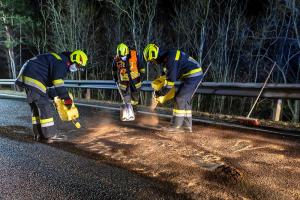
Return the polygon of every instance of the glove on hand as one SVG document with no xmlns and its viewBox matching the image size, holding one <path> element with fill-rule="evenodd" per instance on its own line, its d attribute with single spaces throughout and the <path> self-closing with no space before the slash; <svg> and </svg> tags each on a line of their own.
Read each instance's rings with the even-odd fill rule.
<svg viewBox="0 0 300 200">
<path fill-rule="evenodd" d="M 73 102 L 71 98 L 66 99 L 64 101 L 64 105 L 69 109 L 71 109 Z"/>
<path fill-rule="evenodd" d="M 155 91 L 155 97 L 163 96 L 161 94 L 161 90 L 157 91 Z"/>
<path fill-rule="evenodd" d="M 156 97 L 164 96 L 172 89 L 170 88 L 164 87 L 160 90 L 155 92 Z"/>
<path fill-rule="evenodd" d="M 48 96 L 50 100 L 54 100 L 54 97 L 58 96 L 56 90 L 53 88 L 48 88 L 47 91 Z"/>
</svg>

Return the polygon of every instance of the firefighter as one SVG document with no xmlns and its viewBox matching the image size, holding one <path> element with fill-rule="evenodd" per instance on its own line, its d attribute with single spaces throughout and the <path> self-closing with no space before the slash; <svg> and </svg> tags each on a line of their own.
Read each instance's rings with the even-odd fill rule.
<svg viewBox="0 0 300 200">
<path fill-rule="evenodd" d="M 143 51 L 144 59 L 148 62 L 161 65 L 165 69 L 162 75 L 166 75 L 166 80 L 163 88 L 156 93 L 156 97 L 158 98 L 167 94 L 174 85 L 174 82 L 180 80 L 181 82 L 180 86 L 177 88 L 174 99 L 175 99 L 175 105 L 173 111 L 173 117 L 171 122 L 171 126 L 166 129 L 171 132 L 183 132 L 185 131 L 192 132 L 192 108 L 191 103 L 192 97 L 196 90 L 200 82 L 203 77 L 202 69 L 198 62 L 191 57 L 187 54 L 179 50 L 168 50 L 160 49 L 157 45 L 153 44 L 148 44 Z"/>
<path fill-rule="evenodd" d="M 47 53 L 36 56 L 27 61 L 23 66 L 16 81 L 16 85 L 26 89 L 27 101 L 31 107 L 32 115 L 32 121 L 34 137 L 34 140 L 38 141 L 42 140 L 43 141 L 49 142 L 60 139 L 54 128 L 54 122 L 51 109 L 51 104 L 50 99 L 57 95 L 64 100 L 64 104 L 69 108 L 71 108 L 73 102 L 64 86 L 64 79 L 68 72 L 75 72 L 79 69 L 82 69 L 86 66 L 88 58 L 84 52 L 80 50 L 76 50 L 72 52 L 63 52 L 59 54 L 53 53 Z"/>
<path fill-rule="evenodd" d="M 118 84 L 123 94 L 125 103 L 130 104 L 134 106 L 139 103 L 139 90 L 140 92 L 142 78 L 146 70 L 141 66 L 141 60 L 136 50 L 129 50 L 128 46 L 124 43 L 120 43 L 117 47 L 117 53 L 113 60 L 112 67 L 112 73 L 114 81 Z"/>
</svg>

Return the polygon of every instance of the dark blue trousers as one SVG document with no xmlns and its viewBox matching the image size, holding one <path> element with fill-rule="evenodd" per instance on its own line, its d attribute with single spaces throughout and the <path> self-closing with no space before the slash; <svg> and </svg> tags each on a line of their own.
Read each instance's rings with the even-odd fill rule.
<svg viewBox="0 0 300 200">
<path fill-rule="evenodd" d="M 54 122 L 52 114 L 52 106 L 47 95 L 42 95 L 37 92 L 33 89 L 29 88 L 25 88 L 27 97 L 27 101 L 29 104 L 31 108 L 32 116 L 32 123 L 34 135 L 35 138 L 49 138 L 55 135 Z"/>
<path fill-rule="evenodd" d="M 198 83 L 202 80 L 203 76 L 201 74 L 200 76 L 192 77 L 184 79 L 176 92 L 175 97 L 175 105 L 173 111 L 173 116 L 172 121 L 173 125 L 177 128 L 182 127 L 192 128 L 192 108 L 191 101 L 194 93 L 197 89 Z"/>
</svg>

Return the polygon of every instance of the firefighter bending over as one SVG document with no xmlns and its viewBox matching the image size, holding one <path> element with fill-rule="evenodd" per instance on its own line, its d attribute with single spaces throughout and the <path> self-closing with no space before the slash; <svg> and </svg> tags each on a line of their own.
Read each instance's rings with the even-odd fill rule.
<svg viewBox="0 0 300 200">
<path fill-rule="evenodd" d="M 60 139 L 54 129 L 54 122 L 51 109 L 51 104 L 50 99 L 57 95 L 64 100 L 64 104 L 69 108 L 71 108 L 73 102 L 64 86 L 64 79 L 68 72 L 75 72 L 85 66 L 86 66 L 88 58 L 86 54 L 81 50 L 77 50 L 72 52 L 63 52 L 59 54 L 51 53 L 42 54 L 32 58 L 24 64 L 20 72 L 15 84 L 25 89 L 27 97 L 27 101 L 31 107 L 32 115 L 32 122 L 34 135 L 34 139 L 38 141 L 42 140 L 47 142 Z"/>
<path fill-rule="evenodd" d="M 145 60 L 152 63 L 161 65 L 165 70 L 164 75 L 166 75 L 166 80 L 163 88 L 156 93 L 157 98 L 165 96 L 174 86 L 174 82 L 180 80 L 181 84 L 176 91 L 175 96 L 175 105 L 173 111 L 173 116 L 171 124 L 166 130 L 170 132 L 182 132 L 187 131 L 192 132 L 192 107 L 191 103 L 192 97 L 198 86 L 203 76 L 202 68 L 200 67 L 199 63 L 187 54 L 179 50 L 168 50 L 160 49 L 157 45 L 153 44 L 148 44 L 145 48 L 143 52 Z"/>
<path fill-rule="evenodd" d="M 117 54 L 114 58 L 112 65 L 112 73 L 114 81 L 118 84 L 123 94 L 125 103 L 128 104 L 137 105 L 139 102 L 139 93 L 141 86 L 142 78 L 146 70 L 141 66 L 141 60 L 136 50 L 129 50 L 128 46 L 124 43 L 120 43 L 117 47 Z"/>
</svg>

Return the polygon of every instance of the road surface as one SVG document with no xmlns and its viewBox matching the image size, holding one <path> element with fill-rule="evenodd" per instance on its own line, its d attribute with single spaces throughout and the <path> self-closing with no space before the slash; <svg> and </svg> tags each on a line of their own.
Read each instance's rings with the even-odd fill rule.
<svg viewBox="0 0 300 200">
<path fill-rule="evenodd" d="M 65 148 L 66 144 L 63 149 L 58 146 L 45 144 L 31 141 L 30 132 L 30 115 L 29 107 L 21 100 L 16 100 L 0 99 L 0 158 L 0 199 L 18 199 L 22 200 L 27 199 L 184 199 L 184 195 L 176 195 L 173 189 L 170 185 L 155 181 L 138 175 L 121 168 L 108 165 L 96 159 L 92 159 L 87 153 L 84 154 L 77 150 L 71 149 L 74 147 Z"/>
<path fill-rule="evenodd" d="M 40 146 L 52 154 L 46 154 L 45 165 L 53 171 L 53 180 L 46 182 L 42 179 L 45 185 L 57 184 L 58 180 L 68 179 L 58 183 L 62 184 L 66 182 L 66 186 L 61 186 L 62 192 L 75 198 L 83 192 L 75 193 L 69 186 L 75 187 L 72 180 L 76 183 L 85 183 L 89 182 L 101 185 L 112 182 L 113 188 L 121 188 L 120 196 L 131 199 L 160 199 L 184 198 L 201 199 L 300 199 L 300 144 L 299 140 L 266 134 L 255 131 L 248 131 L 201 124 L 194 125 L 194 133 L 169 133 L 144 127 L 159 125 L 168 126 L 168 121 L 148 116 L 138 115 L 136 121 L 123 123 L 119 121 L 119 115 L 118 111 L 99 110 L 92 108 L 80 107 L 80 121 L 82 125 L 82 129 L 75 129 L 71 123 L 62 123 L 57 120 L 58 132 L 64 133 L 67 137 L 66 143 L 57 143 L 51 146 L 38 143 L 33 143 L 29 137 L 30 115 L 29 108 L 24 102 L 12 100 L 0 100 L 0 109 L 1 113 L 0 124 L 4 125 L 8 124 L 14 126 L 2 127 L 0 137 L 6 145 L 8 141 L 13 143 L 7 153 L 16 147 L 16 152 L 22 152 L 20 159 L 30 158 L 26 163 L 30 161 L 39 161 L 31 151 L 31 147 L 38 151 Z M 74 159 L 74 165 L 67 166 L 73 161 L 68 161 L 65 168 L 61 168 L 63 159 Z M 102 165 L 112 169 L 110 174 L 101 174 Z M 129 177 L 118 179 L 114 178 L 115 167 L 111 166 L 117 166 L 116 171 L 121 171 L 117 177 Z M 88 194 L 93 194 L 87 189 L 94 188 L 93 184 L 84 184 Z M 135 189 L 126 189 L 128 184 L 121 181 L 127 179 Z M 115 195 L 119 189 L 113 189 L 111 195 L 113 199 Z M 99 192 L 106 192 L 105 187 L 99 187 Z M 71 176 L 70 181 L 68 175 L 75 174 L 74 169 L 79 175 Z M 96 170 L 90 170 L 88 166 L 95 166 Z M 106 182 L 102 184 L 101 177 L 105 177 Z M 18 148 L 19 147 L 30 153 L 26 154 Z M 88 174 L 87 180 L 83 179 L 84 174 Z M 138 180 L 137 187 L 134 187 L 136 179 Z M 11 169 L 11 163 L 5 167 Z M 54 171 L 56 168 L 65 170 Z M 85 187 L 80 185 L 78 190 Z M 52 157 L 60 159 L 54 161 Z M 146 176 L 152 179 L 141 178 Z M 5 160 L 10 156 L 6 155 Z"/>
</svg>

